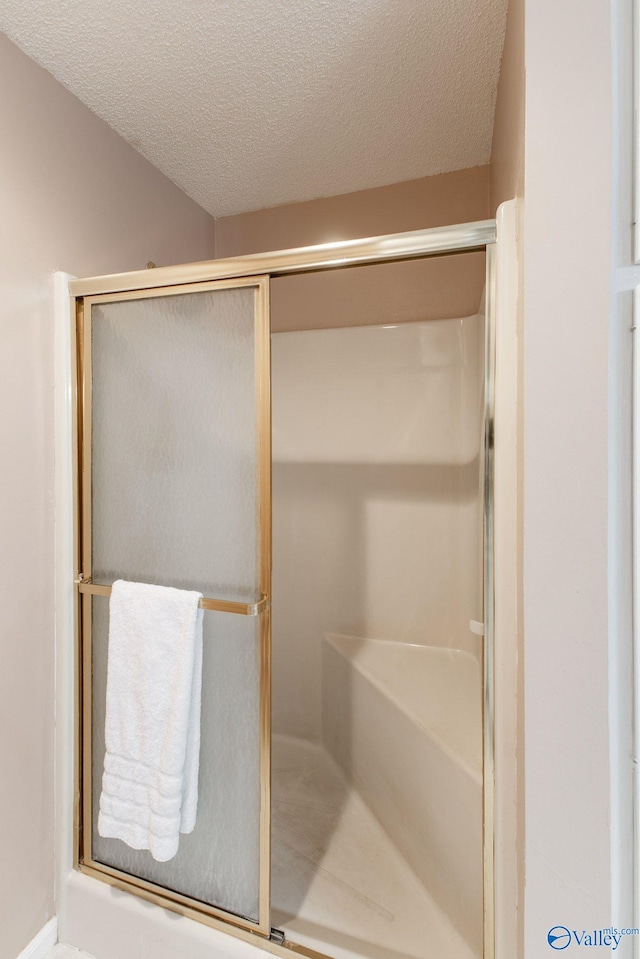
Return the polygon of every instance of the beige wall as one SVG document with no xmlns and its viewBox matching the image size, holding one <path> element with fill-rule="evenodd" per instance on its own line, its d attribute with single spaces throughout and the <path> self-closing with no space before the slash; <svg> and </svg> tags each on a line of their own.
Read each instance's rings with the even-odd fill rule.
<svg viewBox="0 0 640 959">
<path fill-rule="evenodd" d="M 221 218 L 216 221 L 216 255 L 220 257 L 272 250 L 421 229 L 486 218 L 488 214 L 489 167 L 476 168 L 394 184 L 387 186 Z"/>
<path fill-rule="evenodd" d="M 496 209 L 502 201 L 522 196 L 524 187 L 525 83 L 524 37 L 524 0 L 509 0 L 505 38 L 496 104 L 490 168 L 490 197 L 491 215 L 495 215 Z"/>
<path fill-rule="evenodd" d="M 53 817 L 54 671 L 53 566 L 54 503 L 53 498 L 53 272 L 60 269 L 79 276 L 141 268 L 151 259 L 159 265 L 208 258 L 214 253 L 214 221 L 9 41 L 0 36 L 0 119 L 4 147 L 0 158 L 2 226 L 0 237 L 0 270 L 2 275 L 0 401 L 2 405 L 0 499 L 2 555 L 0 562 L 0 627 L 2 650 L 0 677 L 0 767 L 3 787 L 0 794 L 0 958 L 13 959 L 53 914 L 54 872 Z"/>
<path fill-rule="evenodd" d="M 216 256 L 221 257 L 428 228 L 488 218 L 489 214 L 489 167 L 480 167 L 377 188 L 218 219 L 216 223 Z M 363 267 L 359 269 L 283 277 L 272 281 L 272 320 L 274 332 L 457 317 L 476 313 L 484 284 L 484 255 L 468 254 L 463 256 Z"/>
<path fill-rule="evenodd" d="M 546 933 L 557 922 L 576 930 L 601 925 L 634 925 L 624 914 L 611 915 L 610 778 L 608 666 L 608 386 L 612 200 L 611 4 L 600 0 L 537 0 L 526 5 L 526 65 L 527 71 L 524 264 L 524 625 L 525 649 L 526 826 L 525 956 L 547 954 Z"/>
</svg>

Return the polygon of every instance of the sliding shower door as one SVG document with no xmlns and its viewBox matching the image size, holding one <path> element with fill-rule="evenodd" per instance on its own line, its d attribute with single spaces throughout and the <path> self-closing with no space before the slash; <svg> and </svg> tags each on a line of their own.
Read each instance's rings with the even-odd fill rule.
<svg viewBox="0 0 640 959">
<path fill-rule="evenodd" d="M 270 629 L 270 416 L 268 278 L 258 277 L 87 297 L 79 301 L 77 321 L 79 486 L 78 570 L 81 601 L 82 741 L 80 868 L 160 902 L 170 900 L 172 907 L 223 919 L 269 935 Z M 105 702 L 108 645 L 108 595 L 116 578 L 197 590 L 205 596 L 201 747 L 198 811 L 194 832 L 181 836 L 178 854 L 168 862 L 155 862 L 150 853 L 98 835 L 97 822 L 104 754 Z"/>
</svg>

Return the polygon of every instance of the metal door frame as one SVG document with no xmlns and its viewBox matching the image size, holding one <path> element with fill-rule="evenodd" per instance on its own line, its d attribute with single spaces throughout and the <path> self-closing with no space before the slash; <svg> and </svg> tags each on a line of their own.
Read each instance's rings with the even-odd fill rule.
<svg viewBox="0 0 640 959">
<path fill-rule="evenodd" d="M 205 914 L 251 930 L 264 937 L 270 936 L 270 811 L 271 663 L 270 650 L 271 502 L 269 279 L 264 276 L 141 289 L 134 291 L 93 295 L 76 299 L 75 337 L 77 362 L 76 439 L 77 461 L 76 536 L 76 582 L 79 596 L 78 629 L 80 728 L 81 755 L 77 764 L 76 866 L 83 874 L 136 887 L 136 893 L 161 898 L 167 907 L 193 905 L 194 899 L 98 861 L 92 854 L 93 775 L 92 769 L 92 600 L 94 596 L 109 597 L 110 585 L 94 583 L 92 578 L 91 427 L 92 415 L 91 306 L 99 304 L 239 288 L 254 288 L 256 433 L 256 472 L 258 541 L 260 545 L 258 557 L 259 601 L 251 604 L 204 598 L 199 602 L 202 608 L 221 612 L 259 617 L 260 679 L 260 799 L 259 902 L 257 922 L 204 903 L 197 903 L 197 908 Z"/>
<path fill-rule="evenodd" d="M 76 600 L 76 710 L 75 714 L 76 768 L 74 815 L 74 866 L 82 872 L 169 909 L 212 926 L 283 957 L 299 954 L 317 959 L 323 954 L 283 939 L 270 929 L 270 823 L 271 658 L 270 625 L 271 527 L 271 450 L 269 296 L 269 277 L 476 251 L 486 251 L 484 482 L 483 524 L 484 530 L 483 755 L 483 872 L 484 959 L 493 959 L 495 951 L 494 700 L 493 461 L 495 342 L 495 219 L 466 224 L 162 268 L 74 280 L 69 283 L 72 304 L 74 391 L 74 484 Z M 250 607 L 229 609 L 243 604 L 223 603 L 225 611 L 261 615 L 261 820 L 259 920 L 257 924 L 91 860 L 90 844 L 91 814 L 90 756 L 91 665 L 90 650 L 92 593 L 105 595 L 106 587 L 92 583 L 90 564 L 90 496 L 86 496 L 91 474 L 90 427 L 91 385 L 86 372 L 90 369 L 90 337 L 87 327 L 91 303 L 170 295 L 235 286 L 256 286 L 256 368 L 261 550 L 260 563 L 261 602 Z M 207 600 L 207 608 L 223 608 L 213 600 Z"/>
</svg>

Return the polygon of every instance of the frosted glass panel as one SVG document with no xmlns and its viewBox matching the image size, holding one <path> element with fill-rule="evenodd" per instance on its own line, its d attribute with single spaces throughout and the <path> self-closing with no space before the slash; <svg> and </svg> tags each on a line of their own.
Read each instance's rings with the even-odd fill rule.
<svg viewBox="0 0 640 959">
<path fill-rule="evenodd" d="M 258 917 L 260 784 L 259 685 L 259 618 L 204 611 L 204 632 L 201 757 L 197 825 L 191 834 L 181 835 L 178 855 L 168 862 L 155 862 L 148 851 L 133 850 L 119 840 L 100 838 L 96 829 L 105 748 L 104 737 L 108 625 L 108 599 L 93 596 L 93 719 L 93 859 L 193 898 L 256 921 Z"/>
<path fill-rule="evenodd" d="M 116 578 L 198 589 L 209 597 L 247 602 L 259 600 L 257 566 L 257 533 L 254 288 L 246 287 L 92 305 L 92 574 L 94 582 L 110 583 Z"/>
</svg>

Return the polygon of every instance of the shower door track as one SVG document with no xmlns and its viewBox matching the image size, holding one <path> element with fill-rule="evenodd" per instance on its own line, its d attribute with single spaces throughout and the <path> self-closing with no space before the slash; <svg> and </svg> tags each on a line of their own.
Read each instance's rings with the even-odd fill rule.
<svg viewBox="0 0 640 959">
<path fill-rule="evenodd" d="M 495 959 L 494 837 L 494 731 L 493 622 L 494 618 L 493 549 L 493 452 L 495 342 L 495 260 L 496 220 L 490 220 L 272 252 L 73 280 L 69 284 L 74 329 L 82 332 L 84 300 L 118 293 L 126 298 L 145 295 L 144 291 L 164 289 L 168 295 L 180 287 L 224 281 L 252 281 L 290 274 L 349 268 L 361 265 L 452 255 L 467 252 L 486 251 L 485 372 L 484 421 L 484 555 L 483 732 L 483 959 Z M 83 657 L 81 595 L 108 595 L 110 587 L 92 583 L 76 562 L 78 598 L 76 609 L 76 708 L 75 712 L 76 744 L 74 823 L 74 865 L 79 871 L 182 915 L 204 923 L 282 957 L 300 955 L 315 959 L 327 959 L 326 954 L 291 941 L 262 921 L 257 924 L 96 861 L 82 862 L 82 837 L 91 827 L 83 794 L 83 748 L 87 718 L 83 716 Z M 262 613 L 266 622 L 263 637 L 269 634 L 269 605 L 264 595 L 258 603 L 244 604 L 208 599 L 202 600 L 202 607 L 255 616 Z M 75 355 L 76 383 L 75 395 L 76 453 L 82 450 L 83 361 L 80 349 Z M 82 463 L 77 466 L 74 490 L 77 552 L 82 521 L 81 487 Z M 261 425 L 270 429 L 270 397 L 259 389 L 258 402 Z M 263 711 L 261 722 L 261 743 L 270 738 L 270 716 Z M 262 686 L 269 683 L 270 648 L 266 650 L 267 675 L 262 674 Z M 270 809 L 270 780 L 262 785 L 267 794 L 266 808 Z M 270 847 L 263 828 L 262 843 L 267 855 Z M 261 904 L 269 884 L 266 878 L 261 889 Z"/>
</svg>

